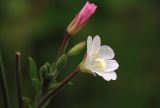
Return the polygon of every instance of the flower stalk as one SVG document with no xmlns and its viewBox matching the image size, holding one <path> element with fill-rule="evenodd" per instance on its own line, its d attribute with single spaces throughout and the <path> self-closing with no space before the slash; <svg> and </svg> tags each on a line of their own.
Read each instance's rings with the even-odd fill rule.
<svg viewBox="0 0 160 108">
<path fill-rule="evenodd" d="M 53 97 L 62 90 L 65 86 L 66 85 L 67 85 L 69 81 L 70 81 L 78 74 L 80 70 L 79 67 L 74 70 L 76 71 L 74 71 L 64 79 L 61 83 L 56 89 L 51 91 L 47 94 L 43 96 L 41 100 L 39 102 L 37 106 L 37 108 L 41 108 L 49 99 Z"/>
<path fill-rule="evenodd" d="M 89 20 L 92 15 L 93 17 L 94 12 L 95 13 L 97 6 L 89 1 L 87 1 L 85 5 L 83 7 L 80 12 L 79 11 L 71 22 L 66 29 L 66 32 L 62 43 L 59 51 L 58 56 L 59 57 L 65 52 L 65 48 L 66 49 L 70 38 L 77 34 L 87 23 Z"/>
<path fill-rule="evenodd" d="M 61 44 L 58 56 L 59 57 L 64 53 L 68 45 L 69 39 L 70 39 L 70 35 L 66 32 L 64 36 L 63 40 Z"/>
<path fill-rule="evenodd" d="M 22 77 L 21 64 L 20 56 L 20 52 L 16 52 L 16 74 L 17 88 L 18 102 L 18 104 L 19 108 L 24 108 L 23 100 L 22 97 L 23 99 L 22 92 Z"/>
<path fill-rule="evenodd" d="M 4 101 L 4 107 L 6 108 L 10 108 L 10 104 L 9 97 L 8 88 L 6 80 L 5 72 L 2 58 L 2 56 L 0 53 L 0 85 L 2 89 L 2 93 Z"/>
</svg>

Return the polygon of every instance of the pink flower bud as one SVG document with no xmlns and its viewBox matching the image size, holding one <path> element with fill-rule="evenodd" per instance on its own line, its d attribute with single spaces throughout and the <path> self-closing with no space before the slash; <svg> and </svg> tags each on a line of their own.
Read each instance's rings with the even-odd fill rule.
<svg viewBox="0 0 160 108">
<path fill-rule="evenodd" d="M 81 10 L 75 17 L 72 21 L 67 28 L 67 33 L 71 36 L 75 35 L 82 27 L 83 29 L 83 26 L 87 23 L 89 19 L 94 13 L 97 7 L 95 4 L 91 3 L 88 1 L 87 1 L 83 8 Z"/>
</svg>

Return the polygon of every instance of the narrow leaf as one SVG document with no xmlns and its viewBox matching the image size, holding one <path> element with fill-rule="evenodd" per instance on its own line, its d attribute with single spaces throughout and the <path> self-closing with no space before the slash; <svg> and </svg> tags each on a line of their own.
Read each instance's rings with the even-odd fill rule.
<svg viewBox="0 0 160 108">
<path fill-rule="evenodd" d="M 33 101 L 27 97 L 23 97 L 23 100 L 27 106 L 25 107 L 28 108 L 33 108 Z"/>
<path fill-rule="evenodd" d="M 40 82 L 39 77 L 37 71 L 37 67 L 35 62 L 30 56 L 29 58 L 29 65 L 30 77 L 32 81 L 32 84 L 35 90 L 36 95 L 37 97 L 40 93 L 40 89 L 41 91 L 40 86 Z"/>
</svg>

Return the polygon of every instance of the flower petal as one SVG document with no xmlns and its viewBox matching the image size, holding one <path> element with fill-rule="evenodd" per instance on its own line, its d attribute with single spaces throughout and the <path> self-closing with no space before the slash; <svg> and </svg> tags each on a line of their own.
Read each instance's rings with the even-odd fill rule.
<svg viewBox="0 0 160 108">
<path fill-rule="evenodd" d="M 98 35 L 93 38 L 92 49 L 94 53 L 98 53 L 100 48 L 101 42 L 101 40 L 99 36 Z"/>
<path fill-rule="evenodd" d="M 88 36 L 87 41 L 87 55 L 90 55 L 92 51 L 92 37 L 90 36 Z"/>
<path fill-rule="evenodd" d="M 115 72 L 113 71 L 111 72 L 106 73 L 102 72 L 95 73 L 98 74 L 100 76 L 102 76 L 106 81 L 115 80 L 117 79 L 117 76 Z"/>
<path fill-rule="evenodd" d="M 113 71 L 117 69 L 119 66 L 119 65 L 116 60 L 106 60 L 106 69 L 103 71 L 108 72 Z"/>
<path fill-rule="evenodd" d="M 115 55 L 111 47 L 107 46 L 108 45 L 104 45 L 100 47 L 99 54 L 103 57 L 107 58 L 108 59 L 112 59 L 114 56 Z"/>
<path fill-rule="evenodd" d="M 91 3 L 90 3 L 88 0 L 80 12 L 81 15 L 82 13 L 85 17 L 81 20 L 81 24 L 82 24 L 86 23 L 91 16 L 95 13 L 97 6 L 95 4 Z"/>
</svg>

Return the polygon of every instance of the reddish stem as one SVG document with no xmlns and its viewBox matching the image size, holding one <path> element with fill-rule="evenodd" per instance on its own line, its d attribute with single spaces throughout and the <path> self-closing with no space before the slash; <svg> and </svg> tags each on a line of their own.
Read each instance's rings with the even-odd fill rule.
<svg viewBox="0 0 160 108">
<path fill-rule="evenodd" d="M 66 32 L 63 40 L 61 44 L 58 56 L 60 56 L 64 53 L 69 41 L 70 37 L 70 35 Z"/>
<path fill-rule="evenodd" d="M 16 52 L 16 74 L 17 88 L 18 102 L 19 108 L 24 108 L 24 106 L 22 98 L 23 97 L 22 92 L 22 77 L 21 66 L 20 53 L 21 52 Z"/>
<path fill-rule="evenodd" d="M 48 100 L 52 97 L 53 97 L 64 88 L 67 83 L 68 85 L 68 82 L 72 80 L 77 74 L 80 70 L 79 67 L 78 68 L 77 67 L 75 71 L 74 71 L 64 79 L 58 87 L 59 88 L 57 88 L 54 90 L 43 96 L 41 100 L 39 102 L 37 106 L 37 108 L 41 108 L 45 103 L 46 101 L 47 103 L 47 99 Z"/>
</svg>

